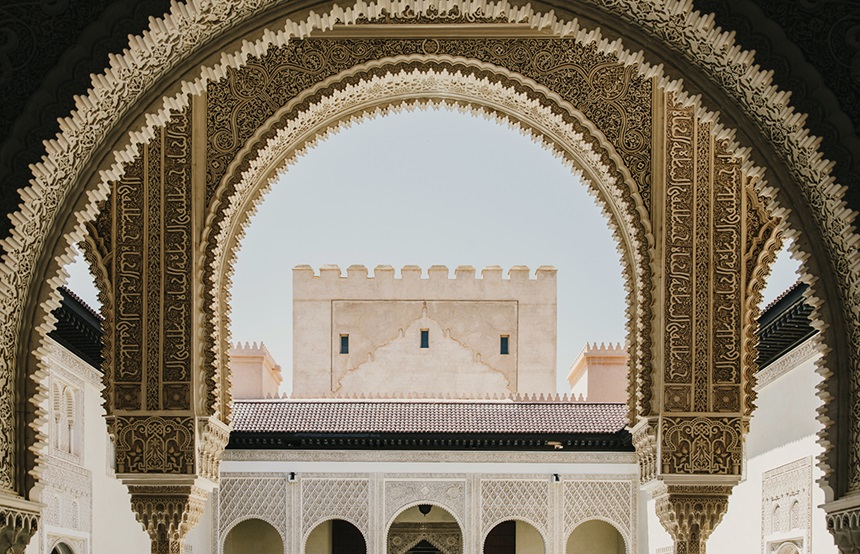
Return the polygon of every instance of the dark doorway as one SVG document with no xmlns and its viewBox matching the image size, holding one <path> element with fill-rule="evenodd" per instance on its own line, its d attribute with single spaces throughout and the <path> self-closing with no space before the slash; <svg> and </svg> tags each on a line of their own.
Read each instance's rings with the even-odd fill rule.
<svg viewBox="0 0 860 554">
<path fill-rule="evenodd" d="M 487 535 L 484 545 L 484 554 L 516 554 L 516 521 L 510 520 L 501 523 L 495 526 Z"/>
</svg>

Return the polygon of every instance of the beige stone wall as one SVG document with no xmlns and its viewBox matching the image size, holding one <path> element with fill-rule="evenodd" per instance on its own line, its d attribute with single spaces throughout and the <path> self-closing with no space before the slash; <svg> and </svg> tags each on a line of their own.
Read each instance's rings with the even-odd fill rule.
<svg viewBox="0 0 860 554">
<path fill-rule="evenodd" d="M 277 396 L 282 379 L 280 366 L 275 361 L 263 343 L 237 343 L 230 351 L 230 364 L 232 380 L 232 398 L 237 399 L 258 399 L 270 396 Z"/>
<path fill-rule="evenodd" d="M 555 390 L 557 300 L 555 268 L 541 265 L 532 278 L 527 267 L 515 265 L 504 279 L 501 267 L 486 267 L 478 278 L 473 267 L 457 267 L 452 279 L 446 266 L 432 266 L 424 279 L 418 266 L 405 266 L 397 279 L 391 266 L 378 266 L 370 278 L 365 266 L 351 266 L 344 277 L 337 266 L 323 266 L 317 275 L 310 266 L 297 266 L 293 272 L 293 393 L 303 395 L 328 394 L 473 394 L 527 392 L 551 392 Z M 508 354 L 501 354 L 501 336 L 508 337 Z M 341 336 L 348 336 L 348 353 L 341 353 Z M 421 349 L 421 331 L 428 334 L 429 346 Z"/>
<path fill-rule="evenodd" d="M 594 402 L 627 402 L 627 381 L 628 377 L 626 348 L 620 344 L 602 344 L 593 343 L 585 346 L 572 364 L 567 379 L 571 387 L 571 392 L 578 398 L 582 396 L 583 400 Z"/>
</svg>

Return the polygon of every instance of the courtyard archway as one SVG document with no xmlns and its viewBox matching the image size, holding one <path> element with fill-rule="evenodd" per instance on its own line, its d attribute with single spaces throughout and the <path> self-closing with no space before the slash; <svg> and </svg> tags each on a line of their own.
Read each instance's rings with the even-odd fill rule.
<svg viewBox="0 0 860 554">
<path fill-rule="evenodd" d="M 802 251 L 822 254 L 805 262 L 827 341 L 835 349 L 824 362 L 839 371 L 827 377 L 824 443 L 845 447 L 825 454 L 830 501 L 858 487 L 855 395 L 857 254 L 844 210 L 838 210 L 840 191 L 802 125 L 743 54 L 685 7 L 637 3 L 595 12 L 609 18 L 617 8 L 639 24 L 657 51 L 687 45 L 694 70 L 713 69 L 724 81 L 704 101 L 688 100 L 672 77 L 578 23 L 506 6 L 413 9 L 410 5 L 383 12 L 363 6 L 288 21 L 285 33 L 262 32 L 265 8 L 230 7 L 222 14 L 192 11 L 151 37 L 143 64 L 186 56 L 153 47 L 174 35 L 205 42 L 209 34 L 181 34 L 184 26 L 195 25 L 217 34 L 222 23 L 245 24 L 250 35 L 260 39 L 185 88 L 156 109 L 134 105 L 138 115 L 151 114 L 142 130 L 114 117 L 65 124 L 68 139 L 48 147 L 52 161 L 34 169 L 39 186 L 30 191 L 8 250 L 3 361 L 7 378 L 21 394 L 4 396 L 5 403 L 33 416 L 7 420 L 3 484 L 25 497 L 38 471 L 39 436 L 27 431 L 40 412 L 28 402 L 40 393 L 34 353 L 45 330 L 58 266 L 68 260 L 68 244 L 81 238 L 81 222 L 91 219 L 110 186 L 112 217 L 92 224 L 90 255 L 100 268 L 113 356 L 108 361 L 108 409 L 117 439 L 118 469 L 133 485 L 134 506 L 159 544 L 179 541 L 193 523 L 204 481 L 217 479 L 217 462 L 229 419 L 223 367 L 226 301 L 215 297 L 229 275 L 231 251 L 266 173 L 291 153 L 275 147 L 270 161 L 258 154 L 276 132 L 279 114 L 292 100 L 269 96 L 265 63 L 281 55 L 305 64 L 278 89 L 299 99 L 306 90 L 321 98 L 339 82 L 373 83 L 373 76 L 356 76 L 381 59 L 401 60 L 422 75 L 456 65 L 460 57 L 474 78 L 489 63 L 488 83 L 517 82 L 501 88 L 516 91 L 584 127 L 582 144 L 593 140 L 623 195 L 603 198 L 623 239 L 631 290 L 631 418 L 646 480 L 659 478 L 668 485 L 661 511 L 678 541 L 689 540 L 691 528 L 703 539 L 720 517 L 702 521 L 684 507 L 703 501 L 718 515 L 732 480 L 740 474 L 741 440 L 752 405 L 754 304 L 772 252 L 774 223 L 769 221 L 752 187 L 774 197 Z M 164 288 L 175 328 L 163 338 L 163 357 L 139 352 L 147 326 L 129 326 L 148 292 L 162 285 L 141 282 L 135 264 L 165 262 L 147 275 L 170 275 L 172 289 Z M 374 21 L 408 28 L 420 17 L 441 25 L 439 36 L 412 38 L 413 55 L 391 49 L 392 40 L 365 39 L 361 24 Z M 648 83 L 638 112 L 629 105 L 620 113 L 650 116 L 650 128 L 630 133 L 633 121 L 602 113 L 614 95 L 632 95 L 635 86 L 617 88 L 618 79 Z M 713 305 L 725 327 L 703 327 L 698 336 L 726 337 L 723 361 L 694 344 L 694 313 Z M 165 217 L 165 249 L 156 254 L 131 231 L 143 227 L 139 211 L 144 204 Z M 751 154 L 706 109 L 740 105 L 740 137 L 761 152 Z M 322 39 L 286 40 L 287 34 L 358 21 L 359 26 L 338 28 L 326 38 L 367 44 L 344 51 Z M 691 189 L 713 193 L 713 212 L 726 219 L 696 226 Z M 96 137 L 104 127 L 105 148 L 117 152 L 116 163 L 104 157 L 83 168 L 97 147 L 76 137 L 76 127 Z M 708 230 L 698 260 L 711 260 L 697 270 L 682 259 L 693 254 L 693 229 Z M 92 114 L 114 99 L 106 89 L 133 96 L 138 94 L 107 78 Z M 489 37 L 461 25 L 513 25 L 502 33 L 515 39 Z M 834 529 L 852 525 L 845 504 L 834 504 Z M 225 191 L 260 169 L 244 198 Z M 336 115 L 328 125 L 308 125 L 307 138 L 290 141 L 293 149 L 338 121 Z M 182 475 L 185 483 L 168 491 L 159 487 L 164 475 Z M 311 114 L 316 98 L 304 96 L 291 115 Z M 712 449 L 716 443 L 721 456 L 687 456 L 690 447 Z M 145 193 L 157 190 L 167 199 L 156 208 Z M 134 457 L 138 448 L 176 455 Z M 114 150 L 124 132 L 131 131 L 128 149 Z M 682 283 L 699 280 L 698 294 L 679 289 Z M 451 90 L 425 92 L 424 99 L 447 98 Z M 446 50 L 459 44 L 474 48 L 461 56 Z M 34 509 L 22 508 L 24 528 L 33 521 Z M 680 30 L 676 37 L 656 32 L 660 25 Z M 769 160 L 767 176 L 751 160 Z M 90 182 L 100 164 L 104 170 L 98 186 Z M 175 509 L 170 515 L 153 508 L 166 502 Z M 165 179 L 159 180 L 153 165 L 160 158 Z M 549 130 L 534 124 L 540 135 L 557 142 Z M 540 79 L 528 77 L 529 65 L 544 73 Z M 579 160 L 585 171 L 600 166 Z M 586 72 L 589 56 L 600 61 Z M 446 33 L 456 33 L 459 40 L 446 42 Z M 223 92 L 225 102 L 207 103 Z M 158 83 L 158 71 L 143 80 Z M 408 31 L 399 45 L 410 45 Z M 66 155 L 81 161 L 63 164 Z"/>
</svg>

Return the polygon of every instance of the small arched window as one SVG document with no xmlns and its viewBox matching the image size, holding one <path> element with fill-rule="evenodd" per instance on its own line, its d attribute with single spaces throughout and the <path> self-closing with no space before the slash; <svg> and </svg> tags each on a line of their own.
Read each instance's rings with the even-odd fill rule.
<svg viewBox="0 0 860 554">
<path fill-rule="evenodd" d="M 65 422 L 67 429 L 68 443 L 66 451 L 71 454 L 77 454 L 76 442 L 77 438 L 76 427 L 76 408 L 75 395 L 72 389 L 67 387 L 64 394 L 65 398 L 64 406 L 65 410 Z"/>
<path fill-rule="evenodd" d="M 64 543 L 59 543 L 51 550 L 51 554 L 75 554 L 74 550 L 68 545 Z"/>
<path fill-rule="evenodd" d="M 63 418 L 63 395 L 59 384 L 55 383 L 52 390 L 53 410 L 53 446 L 60 451 L 62 448 L 64 431 Z"/>
<path fill-rule="evenodd" d="M 800 505 L 798 500 L 795 497 L 791 502 L 789 514 L 789 529 L 797 529 L 801 527 L 800 518 Z"/>
</svg>

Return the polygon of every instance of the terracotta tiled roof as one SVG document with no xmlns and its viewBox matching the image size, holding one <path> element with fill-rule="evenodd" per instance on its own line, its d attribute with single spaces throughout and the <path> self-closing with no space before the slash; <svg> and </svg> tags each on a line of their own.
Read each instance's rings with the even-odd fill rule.
<svg viewBox="0 0 860 554">
<path fill-rule="evenodd" d="M 239 433 L 460 433 L 508 434 L 517 433 L 531 434 L 554 433 L 577 434 L 612 434 L 625 428 L 627 407 L 620 403 L 473 401 L 466 402 L 436 401 L 390 401 L 282 400 L 243 400 L 234 402 L 233 432 Z"/>
</svg>

